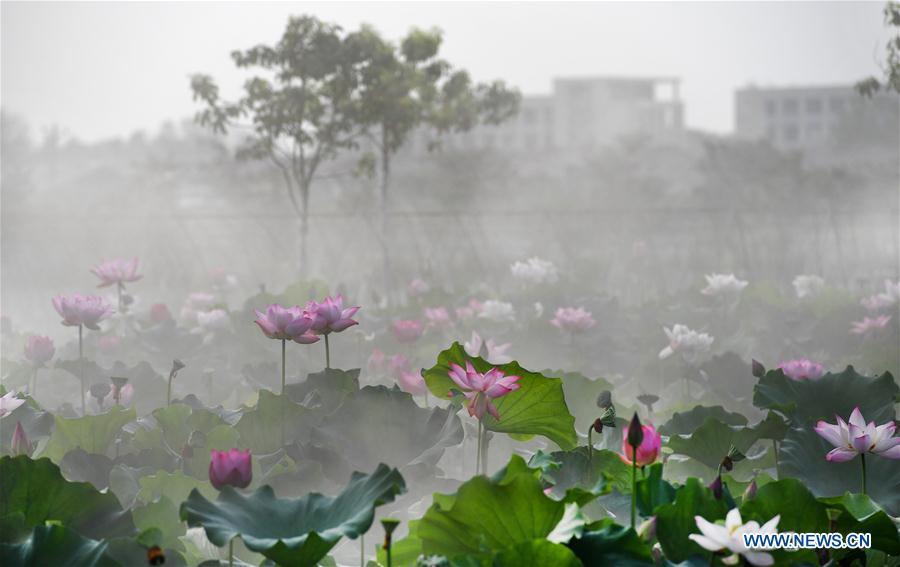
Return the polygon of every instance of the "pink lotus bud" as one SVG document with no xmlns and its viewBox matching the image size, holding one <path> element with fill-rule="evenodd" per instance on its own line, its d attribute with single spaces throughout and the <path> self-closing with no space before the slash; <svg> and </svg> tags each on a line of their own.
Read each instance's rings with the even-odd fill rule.
<svg viewBox="0 0 900 567">
<path fill-rule="evenodd" d="M 397 341 L 403 343 L 411 343 L 420 338 L 423 332 L 424 328 L 421 322 L 417 320 L 397 320 L 392 323 L 391 329 Z"/>
<path fill-rule="evenodd" d="M 226 485 L 241 488 L 246 488 L 252 480 L 252 463 L 250 450 L 242 451 L 234 448 L 228 451 L 211 450 L 211 460 L 209 468 L 209 480 L 215 488 L 220 490 Z"/>
<path fill-rule="evenodd" d="M 42 366 L 47 362 L 52 359 L 55 353 L 55 348 L 53 342 L 49 337 L 33 335 L 27 339 L 24 349 L 25 358 L 35 366 Z"/>
<path fill-rule="evenodd" d="M 14 455 L 24 455 L 29 456 L 32 454 L 33 448 L 27 437 L 23 428 L 21 422 L 17 422 L 11 441 L 11 453 Z"/>
<path fill-rule="evenodd" d="M 653 463 L 658 459 L 661 448 L 661 437 L 656 431 L 652 424 L 641 424 L 636 414 L 630 425 L 623 431 L 623 435 L 621 460 L 630 466 L 635 459 L 638 467 L 642 467 Z"/>
<path fill-rule="evenodd" d="M 169 321 L 173 319 L 171 313 L 166 305 L 162 303 L 155 303 L 150 308 L 150 320 L 155 324 L 157 324 Z"/>
<path fill-rule="evenodd" d="M 402 390 L 414 396 L 418 396 L 425 395 L 428 390 L 425 382 L 420 372 L 410 372 L 405 370 L 400 372 L 397 380 L 399 385 Z"/>
<path fill-rule="evenodd" d="M 414 278 L 409 284 L 407 288 L 407 294 L 411 297 L 419 297 L 429 292 L 430 290 L 430 286 L 426 282 L 419 278 Z"/>
<path fill-rule="evenodd" d="M 121 346 L 121 338 L 116 335 L 106 335 L 99 338 L 97 345 L 99 351 L 107 354 L 115 352 Z"/>
</svg>

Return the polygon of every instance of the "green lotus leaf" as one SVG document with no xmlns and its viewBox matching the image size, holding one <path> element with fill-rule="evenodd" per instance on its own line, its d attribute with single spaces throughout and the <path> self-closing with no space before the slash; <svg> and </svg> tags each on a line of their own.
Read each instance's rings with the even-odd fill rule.
<svg viewBox="0 0 900 567">
<path fill-rule="evenodd" d="M 34 527 L 49 521 L 59 522 L 87 537 L 99 539 L 105 537 L 129 534 L 135 529 L 130 512 L 123 510 L 114 494 L 99 492 L 89 483 L 71 482 L 64 479 L 58 467 L 47 458 L 33 460 L 25 456 L 9 457 L 0 457 L 0 522 L 4 529 L 0 530 L 2 541 L 15 541 L 24 536 Z"/>
<path fill-rule="evenodd" d="M 727 411 L 721 406 L 706 406 L 698 405 L 688 411 L 677 412 L 664 424 L 657 429 L 661 435 L 671 436 L 676 435 L 690 435 L 711 417 L 729 426 L 744 426 L 748 424 L 748 419 L 741 414 Z"/>
<path fill-rule="evenodd" d="M 371 474 L 354 473 L 347 487 L 336 498 L 312 493 L 298 499 L 278 499 L 269 485 L 248 494 L 243 494 L 226 485 L 214 502 L 208 500 L 195 489 L 181 507 L 180 516 L 191 527 L 202 526 L 211 542 L 218 546 L 225 546 L 233 537 L 240 536 L 247 548 L 260 553 L 278 564 L 288 566 L 302 566 L 314 564 L 326 555 L 343 536 L 355 539 L 368 530 L 374 518 L 375 507 L 393 501 L 395 497 L 405 491 L 405 483 L 399 472 L 382 464 Z"/>
<path fill-rule="evenodd" d="M 491 563 L 492 567 L 543 567 L 551 565 L 555 567 L 581 567 L 582 563 L 573 551 L 564 545 L 548 541 L 544 539 L 519 543 L 509 548 L 500 551 L 495 554 Z"/>
<path fill-rule="evenodd" d="M 834 447 L 809 428 L 790 430 L 779 447 L 779 464 L 781 475 L 795 478 L 803 482 L 806 487 L 819 497 L 833 497 L 840 496 L 847 492 L 857 493 L 861 491 L 861 467 L 859 457 L 844 463 L 827 461 L 824 456 Z M 868 496 L 892 516 L 900 516 L 900 468 L 894 460 L 883 458 L 876 455 L 867 455 L 866 463 Z"/>
<path fill-rule="evenodd" d="M 732 447 L 745 454 L 755 442 L 762 438 L 780 438 L 786 426 L 783 421 L 773 413 L 766 419 L 753 426 L 730 426 L 713 417 L 707 417 L 705 421 L 689 435 L 671 435 L 666 445 L 676 453 L 688 456 L 713 469 L 717 469 L 719 465 Z"/>
<path fill-rule="evenodd" d="M 567 406 L 561 380 L 526 370 L 514 362 L 496 366 L 507 375 L 520 375 L 518 390 L 493 400 L 501 417 L 499 421 L 486 414 L 484 418 L 485 428 L 494 432 L 542 435 L 566 450 L 574 448 L 578 442 L 574 427 L 575 418 L 571 415 Z M 467 360 L 471 362 L 478 372 L 485 372 L 495 366 L 477 357 L 469 357 L 459 343 L 455 342 L 450 348 L 440 353 L 436 366 L 424 371 L 425 381 L 432 394 L 441 399 L 446 399 L 452 389 L 459 389 L 449 377 L 450 362 L 464 366 Z"/>
<path fill-rule="evenodd" d="M 699 554 L 708 557 L 709 553 L 688 538 L 690 533 L 699 533 L 695 520 L 698 515 L 712 522 L 725 518 L 728 506 L 724 500 L 717 500 L 710 489 L 705 486 L 696 478 L 688 478 L 683 486 L 677 488 L 675 500 L 671 503 L 658 506 L 655 510 L 657 521 L 657 538 L 666 557 L 672 562 L 685 561 L 690 555 Z"/>
<path fill-rule="evenodd" d="M 574 372 L 566 372 L 559 370 L 553 371 L 548 369 L 541 372 L 543 376 L 561 378 L 566 402 L 570 411 L 575 418 L 575 426 L 580 431 L 587 431 L 601 411 L 597 404 L 597 398 L 602 391 L 613 391 L 613 385 L 603 378 L 589 378 L 580 373 Z"/>
<path fill-rule="evenodd" d="M 134 409 L 124 409 L 116 407 L 103 414 L 85 416 L 71 419 L 58 416 L 55 417 L 55 427 L 45 448 L 39 456 L 48 458 L 55 462 L 59 463 L 67 452 L 79 447 L 88 453 L 105 455 L 113 441 L 120 432 L 123 426 L 136 418 L 136 413 Z"/>
<path fill-rule="evenodd" d="M 178 507 L 166 496 L 162 496 L 157 500 L 144 505 L 135 507 L 132 511 L 134 522 L 138 529 L 145 530 L 155 528 L 160 531 L 160 539 L 155 544 L 165 548 L 183 549 L 181 542 L 178 538 L 186 533 L 185 526 L 180 520 Z"/>
<path fill-rule="evenodd" d="M 295 402 L 310 408 L 330 412 L 340 406 L 345 396 L 359 390 L 359 369 L 346 370 L 334 369 L 327 369 L 321 372 L 309 374 L 304 382 L 286 385 L 285 394 Z"/>
<path fill-rule="evenodd" d="M 900 555 L 900 535 L 897 528 L 892 520 L 883 509 L 873 502 L 868 496 L 861 494 L 854 494 L 847 492 L 843 496 L 819 499 L 827 507 L 840 512 L 833 528 L 841 534 L 856 533 L 870 533 L 872 538 L 872 548 L 893 555 Z"/>
<path fill-rule="evenodd" d="M 622 493 L 631 494 L 631 470 L 614 452 L 607 450 L 594 450 L 589 462 L 587 447 L 579 447 L 571 451 L 559 451 L 548 454 L 538 453 L 529 462 L 530 468 L 543 468 L 542 477 L 552 485 L 551 494 L 558 498 L 563 496 L 571 488 L 580 488 L 602 493 L 601 487 L 613 488 Z"/>
<path fill-rule="evenodd" d="M 405 561 L 420 554 L 453 557 L 466 555 L 479 559 L 488 559 L 495 553 L 517 545 L 548 538 L 557 528 L 564 517 L 570 501 L 566 499 L 556 500 L 544 494 L 539 471 L 530 468 L 520 456 L 513 455 L 507 465 L 492 477 L 476 476 L 462 485 L 454 495 L 435 494 L 433 504 L 421 519 L 410 524 L 410 536 L 398 542 L 399 550 L 397 565 L 405 565 Z M 572 532 L 571 521 L 566 521 L 567 532 Z M 573 493 L 572 498 L 582 497 Z"/>
<path fill-rule="evenodd" d="M 829 523 L 826 506 L 817 500 L 813 494 L 798 479 L 786 478 L 767 484 L 759 488 L 755 497 L 743 503 L 740 508 L 741 516 L 744 522 L 755 520 L 761 525 L 779 514 L 780 518 L 777 528 L 779 532 L 829 532 Z M 775 551 L 776 563 L 787 562 L 816 564 L 818 560 L 814 552 L 810 550 L 802 550 L 795 552 Z"/>
<path fill-rule="evenodd" d="M 331 449 L 333 455 L 343 461 L 343 469 L 328 473 L 345 477 L 351 470 L 370 470 L 380 462 L 399 468 L 407 479 L 412 476 L 434 478 L 437 463 L 447 447 L 459 445 L 463 439 L 463 430 L 459 417 L 448 410 L 439 408 L 423 409 L 416 404 L 410 395 L 396 388 L 390 389 L 383 386 L 368 386 L 347 396 L 339 409 L 323 419 L 311 432 L 310 443 Z"/>
<path fill-rule="evenodd" d="M 209 498 L 216 496 L 216 491 L 208 481 L 203 481 L 193 477 L 185 475 L 181 470 L 171 473 L 164 471 L 160 471 L 155 474 L 138 478 L 140 489 L 136 497 L 138 501 L 145 503 L 153 502 L 166 495 L 174 502 L 180 502 L 184 500 L 196 490 Z"/>
<path fill-rule="evenodd" d="M 846 420 L 854 408 L 858 406 L 866 419 L 881 423 L 894 419 L 894 401 L 900 390 L 891 373 L 885 373 L 878 377 L 867 377 L 859 374 L 850 365 L 842 373 L 828 373 L 816 381 L 795 381 L 787 377 L 778 369 L 767 372 L 755 386 L 753 402 L 757 407 L 778 411 L 788 417 L 794 427 L 815 425 L 817 420 L 826 419 L 833 423 L 836 414 Z"/>
<path fill-rule="evenodd" d="M 254 453 L 263 454 L 273 453 L 283 447 L 282 438 L 285 444 L 307 439 L 311 428 L 320 417 L 313 411 L 294 402 L 285 395 L 277 395 L 265 390 L 261 390 L 256 408 L 244 413 L 234 427 L 239 434 L 239 447 L 252 449 Z"/>
<path fill-rule="evenodd" d="M 638 510 L 642 516 L 647 517 L 652 515 L 657 506 L 670 503 L 674 501 L 676 490 L 670 483 L 663 479 L 663 463 L 655 463 L 646 468 L 644 475 L 638 479 L 636 484 L 637 502 Z"/>
<path fill-rule="evenodd" d="M 65 567 L 119 567 L 119 563 L 107 555 L 108 543 L 84 537 L 70 528 L 55 524 L 35 526 L 30 536 L 23 542 L 14 544 L 0 543 L 0 563 L 6 567 L 31 567 L 42 566 Z"/>
<path fill-rule="evenodd" d="M 654 564 L 651 555 L 649 546 L 632 529 L 615 524 L 612 519 L 606 519 L 591 525 L 579 538 L 574 538 L 567 544 L 584 565 L 612 565 L 625 567 L 644 566 L 650 566 Z"/>
<path fill-rule="evenodd" d="M 120 361 L 116 361 L 111 368 L 104 368 L 90 360 L 84 360 L 85 381 L 87 385 L 98 383 L 109 383 L 111 376 L 126 377 L 139 394 L 134 399 L 134 408 L 142 415 L 148 413 L 165 402 L 168 383 L 164 377 L 155 371 L 149 363 L 141 362 L 129 367 Z M 55 366 L 69 373 L 77 379 L 80 377 L 80 363 L 78 359 L 71 359 L 67 360 L 58 360 Z"/>
</svg>

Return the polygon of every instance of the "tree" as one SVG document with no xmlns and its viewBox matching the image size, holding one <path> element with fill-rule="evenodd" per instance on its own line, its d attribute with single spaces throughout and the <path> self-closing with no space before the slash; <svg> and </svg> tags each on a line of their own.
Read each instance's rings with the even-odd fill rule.
<svg viewBox="0 0 900 567">
<path fill-rule="evenodd" d="M 885 25 L 895 28 L 896 33 L 888 42 L 886 46 L 886 66 L 883 79 L 875 77 L 870 77 L 857 83 L 856 88 L 862 95 L 870 97 L 882 90 L 900 93 L 900 3 L 894 2 L 888 2 L 883 9 Z"/>
<path fill-rule="evenodd" d="M 222 101 L 218 87 L 210 76 L 201 74 L 193 75 L 190 82 L 194 98 L 206 105 L 195 117 L 198 122 L 221 134 L 237 126 L 246 126 L 251 131 L 246 143 L 239 152 L 239 157 L 269 160 L 281 171 L 291 204 L 300 219 L 300 268 L 306 270 L 309 203 L 310 190 L 323 163 L 334 158 L 343 150 L 354 148 L 360 135 L 357 99 L 359 85 L 356 80 L 354 50 L 348 49 L 338 26 L 321 22 L 313 16 L 291 17 L 281 38 L 274 46 L 259 45 L 248 50 L 232 52 L 232 59 L 239 68 L 254 69 L 265 75 L 252 77 L 245 82 L 243 96 L 235 102 Z M 249 124 L 242 124 L 241 119 L 249 119 Z"/>
</svg>

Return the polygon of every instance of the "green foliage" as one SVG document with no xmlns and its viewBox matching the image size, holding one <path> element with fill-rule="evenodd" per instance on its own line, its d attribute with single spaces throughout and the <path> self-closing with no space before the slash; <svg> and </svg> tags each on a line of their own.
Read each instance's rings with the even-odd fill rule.
<svg viewBox="0 0 900 567">
<path fill-rule="evenodd" d="M 243 494 L 226 485 L 215 501 L 211 502 L 194 489 L 181 507 L 180 516 L 191 527 L 202 526 L 211 542 L 221 547 L 234 537 L 240 536 L 247 548 L 260 553 L 281 565 L 290 566 L 311 565 L 322 559 L 343 535 L 354 539 L 368 531 L 374 518 L 375 507 L 393 501 L 395 497 L 405 491 L 405 484 L 399 472 L 382 464 L 371 474 L 354 473 L 347 487 L 335 498 L 312 493 L 298 499 L 277 499 L 270 486 L 265 486 L 249 494 Z"/>
<path fill-rule="evenodd" d="M 359 369 L 346 370 L 334 369 L 327 369 L 320 372 L 309 374 L 304 382 L 293 384 L 289 384 L 285 390 L 286 395 L 296 403 L 325 412 L 330 412 L 339 407 L 346 396 L 359 390 Z"/>
<path fill-rule="evenodd" d="M 839 497 L 823 498 L 819 500 L 830 509 L 839 513 L 834 522 L 834 531 L 844 534 L 851 533 L 870 533 L 872 538 L 872 548 L 893 555 L 900 555 L 900 538 L 897 527 L 887 513 L 867 496 L 862 494 L 853 494 L 848 492 Z"/>
<path fill-rule="evenodd" d="M 688 411 L 677 412 L 664 424 L 658 428 L 658 432 L 662 435 L 670 436 L 675 435 L 690 435 L 710 418 L 714 419 L 728 426 L 745 426 L 748 422 L 747 418 L 741 414 L 727 411 L 721 406 L 706 406 L 698 405 Z"/>
<path fill-rule="evenodd" d="M 178 508 L 167 496 L 161 496 L 159 499 L 133 509 L 132 513 L 136 527 L 141 530 L 158 529 L 160 533 L 158 540 L 153 543 L 165 548 L 183 548 L 179 537 L 184 535 L 186 531 L 184 524 L 180 521 Z"/>
<path fill-rule="evenodd" d="M 582 563 L 573 551 L 564 545 L 539 539 L 519 543 L 494 554 L 491 564 L 495 567 L 542 567 L 551 565 L 557 567 L 581 567 Z"/>
<path fill-rule="evenodd" d="M 267 390 L 260 390 L 256 407 L 245 412 L 234 427 L 239 434 L 239 447 L 252 449 L 256 453 L 263 454 L 275 452 L 286 444 L 305 438 L 318 417 L 314 412 L 294 402 L 286 395 L 277 395 Z"/>
<path fill-rule="evenodd" d="M 501 417 L 500 421 L 486 414 L 484 418 L 485 428 L 491 431 L 509 433 L 542 435 L 567 450 L 575 447 L 577 438 L 574 428 L 574 417 L 570 414 L 566 403 L 561 380 L 526 370 L 514 362 L 496 366 L 506 374 L 520 376 L 519 389 L 499 398 L 493 400 Z M 432 394 L 445 400 L 452 389 L 459 389 L 448 376 L 451 362 L 464 366 L 469 360 L 478 372 L 485 372 L 494 366 L 478 357 L 469 357 L 459 343 L 455 342 L 450 348 L 440 353 L 436 365 L 423 373 L 425 381 Z"/>
<path fill-rule="evenodd" d="M 84 536 L 97 539 L 117 535 L 127 535 L 134 530 L 131 513 L 123 510 L 114 494 L 98 492 L 91 484 L 69 482 L 63 478 L 58 467 L 46 458 L 34 460 L 24 456 L 12 457 L 0 457 L 0 532 L 3 541 L 16 541 L 34 527 L 41 525 L 48 521 L 59 522 Z"/>
<path fill-rule="evenodd" d="M 590 526 L 581 537 L 575 538 L 569 541 L 568 547 L 572 549 L 584 565 L 611 565 L 629 567 L 653 565 L 650 548 L 632 529 L 615 524 L 611 519 L 605 519 Z"/>
<path fill-rule="evenodd" d="M 571 488 L 583 488 L 599 494 L 613 488 L 624 494 L 631 494 L 631 469 L 620 458 L 618 454 L 608 450 L 595 450 L 589 460 L 587 447 L 578 447 L 570 451 L 559 451 L 548 454 L 539 452 L 532 457 L 528 465 L 542 470 L 542 478 L 552 486 L 551 494 L 561 499 Z"/>
<path fill-rule="evenodd" d="M 65 567 L 118 567 L 119 563 L 107 555 L 108 543 L 83 537 L 69 528 L 59 525 L 36 525 L 28 539 L 23 542 L 15 544 L 0 543 L 0 556 L 4 567 L 21 567 L 44 566 Z"/>
<path fill-rule="evenodd" d="M 658 506 L 655 510 L 657 521 L 657 538 L 667 558 L 672 562 L 683 561 L 693 554 L 709 555 L 702 548 L 688 538 L 690 533 L 699 533 L 694 517 L 698 515 L 710 521 L 724 519 L 728 508 L 725 500 L 717 500 L 710 489 L 705 486 L 696 478 L 690 478 L 677 490 L 674 502 Z"/>
<path fill-rule="evenodd" d="M 663 479 L 663 463 L 655 463 L 646 468 L 645 473 L 642 477 L 638 479 L 636 484 L 637 504 L 639 513 L 645 517 L 651 516 L 656 508 L 661 505 L 670 503 L 675 499 L 676 489 L 670 483 Z"/>
<path fill-rule="evenodd" d="M 46 457 L 58 463 L 69 450 L 79 447 L 89 453 L 104 455 L 124 425 L 137 417 L 134 409 L 123 409 L 116 406 L 105 413 L 97 415 L 90 415 L 71 419 L 58 416 L 55 417 L 55 427 L 45 448 L 39 456 Z"/>
</svg>

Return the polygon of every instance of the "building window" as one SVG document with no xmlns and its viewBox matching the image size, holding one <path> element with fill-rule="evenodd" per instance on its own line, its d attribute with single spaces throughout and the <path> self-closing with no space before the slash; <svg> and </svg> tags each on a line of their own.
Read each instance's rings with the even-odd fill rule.
<svg viewBox="0 0 900 567">
<path fill-rule="evenodd" d="M 842 113 L 845 108 L 845 100 L 838 98 L 832 98 L 829 103 L 830 109 L 833 113 Z"/>
<path fill-rule="evenodd" d="M 777 131 L 774 125 L 769 125 L 767 128 L 767 132 L 766 136 L 769 141 L 774 142 L 776 138 L 777 134 Z"/>
<path fill-rule="evenodd" d="M 796 115 L 798 108 L 798 101 L 795 99 L 786 99 L 782 101 L 782 110 L 785 115 Z"/>
<path fill-rule="evenodd" d="M 777 112 L 777 108 L 775 100 L 765 100 L 765 109 L 767 116 L 771 117 L 775 116 Z"/>
<path fill-rule="evenodd" d="M 783 139 L 787 142 L 796 142 L 798 139 L 798 134 L 799 134 L 797 126 L 794 124 L 789 124 L 784 126 L 783 131 Z"/>
<path fill-rule="evenodd" d="M 822 109 L 822 99 L 807 99 L 806 104 L 806 109 L 807 113 L 812 114 L 817 114 L 821 113 Z"/>
</svg>

